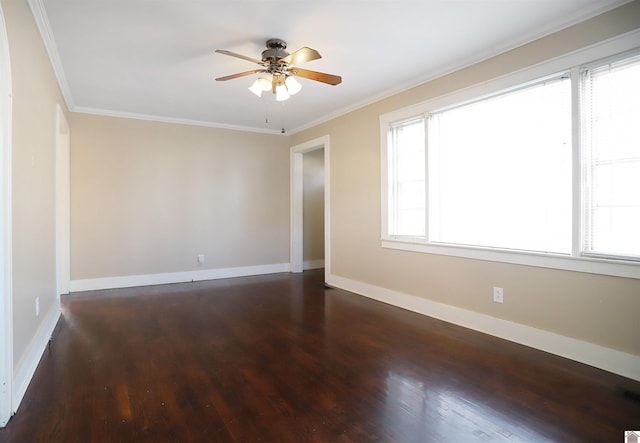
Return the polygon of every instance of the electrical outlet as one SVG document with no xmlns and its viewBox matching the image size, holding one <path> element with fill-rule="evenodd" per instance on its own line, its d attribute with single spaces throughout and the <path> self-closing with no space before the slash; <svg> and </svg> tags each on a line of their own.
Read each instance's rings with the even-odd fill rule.
<svg viewBox="0 0 640 443">
<path fill-rule="evenodd" d="M 205 263 L 205 255 L 203 254 L 198 254 L 197 257 L 197 263 L 200 267 L 201 266 Z"/>
<path fill-rule="evenodd" d="M 35 300 L 35 315 L 38 316 L 39 316 L 40 305 L 39 300 L 39 295 Z"/>
<path fill-rule="evenodd" d="M 500 287 L 493 287 L 493 301 L 497 303 L 504 303 L 504 289 Z"/>
</svg>

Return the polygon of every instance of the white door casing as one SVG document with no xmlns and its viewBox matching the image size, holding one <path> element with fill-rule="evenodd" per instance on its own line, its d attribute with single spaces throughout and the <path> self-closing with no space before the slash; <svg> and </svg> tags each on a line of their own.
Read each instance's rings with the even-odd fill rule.
<svg viewBox="0 0 640 443">
<path fill-rule="evenodd" d="M 0 4 L 0 427 L 5 427 L 12 414 L 13 349 L 12 308 L 12 248 L 11 201 L 11 153 L 12 139 L 11 135 L 12 123 L 12 91 L 9 49 L 3 12 Z"/>
<path fill-rule="evenodd" d="M 56 115 L 56 251 L 57 293 L 58 297 L 69 292 L 70 274 L 70 131 L 69 126 L 61 106 L 57 104 Z"/>
</svg>

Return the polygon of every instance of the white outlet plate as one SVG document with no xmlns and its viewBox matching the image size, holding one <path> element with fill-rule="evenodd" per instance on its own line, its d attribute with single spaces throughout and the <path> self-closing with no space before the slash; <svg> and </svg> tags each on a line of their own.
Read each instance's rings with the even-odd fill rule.
<svg viewBox="0 0 640 443">
<path fill-rule="evenodd" d="M 40 305 L 39 300 L 39 295 L 35 300 L 35 315 L 38 316 L 39 316 Z"/>
<path fill-rule="evenodd" d="M 198 254 L 197 257 L 197 264 L 199 265 L 203 265 L 205 262 L 205 255 L 203 254 Z"/>
<path fill-rule="evenodd" d="M 493 287 L 493 301 L 497 303 L 504 303 L 504 289 L 500 287 Z"/>
</svg>

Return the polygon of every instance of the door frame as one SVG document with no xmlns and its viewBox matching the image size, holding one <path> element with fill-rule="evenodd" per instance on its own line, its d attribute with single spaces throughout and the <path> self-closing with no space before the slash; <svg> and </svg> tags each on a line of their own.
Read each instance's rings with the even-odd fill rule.
<svg viewBox="0 0 640 443">
<path fill-rule="evenodd" d="M 70 158 L 70 128 L 61 105 L 56 106 L 56 276 L 57 296 L 69 293 L 70 277 Z"/>
<path fill-rule="evenodd" d="M 12 295 L 12 199 L 12 92 L 11 73 L 8 41 L 3 11 L 0 4 L 0 427 L 5 427 L 13 412 L 12 398 L 13 366 L 13 328 Z"/>
<path fill-rule="evenodd" d="M 324 148 L 324 240 L 325 262 L 325 282 L 331 270 L 330 229 L 330 141 L 329 134 L 289 148 L 290 150 L 290 164 L 291 168 L 290 179 L 290 272 L 295 273 L 302 272 L 304 267 L 303 250 L 303 155 L 308 152 Z"/>
</svg>

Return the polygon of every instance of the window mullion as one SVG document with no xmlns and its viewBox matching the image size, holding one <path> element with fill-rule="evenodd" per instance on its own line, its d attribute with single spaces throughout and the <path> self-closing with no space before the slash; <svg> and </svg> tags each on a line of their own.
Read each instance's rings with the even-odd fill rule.
<svg viewBox="0 0 640 443">
<path fill-rule="evenodd" d="M 585 184 L 582 154 L 581 147 L 583 142 L 582 131 L 581 113 L 582 89 L 582 78 L 578 67 L 575 67 L 570 70 L 571 77 L 572 141 L 572 251 L 571 256 L 580 256 L 583 248 L 584 224 L 584 194 Z"/>
<path fill-rule="evenodd" d="M 429 113 L 423 114 L 424 122 L 424 162 L 425 173 L 424 188 L 425 192 L 424 195 L 425 203 L 424 220 L 425 232 L 424 243 L 429 243 L 430 233 L 430 218 L 429 214 L 430 212 L 429 189 L 430 176 L 429 171 L 429 142 L 428 144 L 429 136 Z"/>
</svg>

